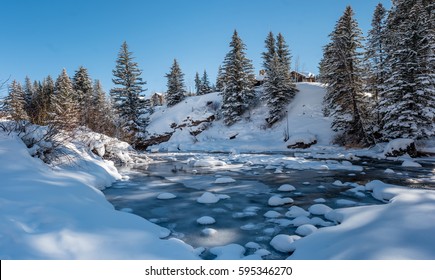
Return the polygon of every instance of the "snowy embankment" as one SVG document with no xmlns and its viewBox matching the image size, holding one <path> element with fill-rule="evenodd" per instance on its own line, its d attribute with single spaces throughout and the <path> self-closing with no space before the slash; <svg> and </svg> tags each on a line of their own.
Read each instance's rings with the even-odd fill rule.
<svg viewBox="0 0 435 280">
<path fill-rule="evenodd" d="M 326 214 L 326 218 L 341 224 L 320 229 L 308 236 L 286 245 L 295 251 L 289 259 L 362 259 L 366 260 L 387 259 L 435 259 L 435 241 L 433 237 L 435 233 L 435 191 L 430 190 L 412 189 L 386 184 L 380 181 L 372 181 L 365 186 L 366 190 L 372 190 L 375 198 L 389 203 L 383 205 L 353 207 L 334 210 Z"/>
<path fill-rule="evenodd" d="M 147 129 L 151 135 L 158 136 L 171 134 L 170 140 L 150 148 L 151 150 L 172 151 L 231 151 L 246 152 L 283 151 L 288 150 L 287 146 L 294 143 L 288 142 L 299 140 L 316 141 L 319 148 L 330 145 L 332 134 L 330 127 L 331 120 L 322 116 L 322 103 L 325 91 L 321 84 L 315 83 L 300 83 L 296 85 L 299 90 L 291 104 L 288 105 L 288 118 L 267 129 L 265 120 L 268 116 L 268 109 L 265 102 L 261 103 L 243 117 L 241 121 L 229 127 L 225 126 L 222 120 L 214 120 L 218 118 L 217 112 L 223 97 L 217 93 L 212 93 L 200 96 L 189 97 L 184 101 L 170 108 L 164 106 L 156 109 L 155 113 L 151 116 L 150 125 Z M 201 123 L 201 127 L 191 125 L 210 118 L 212 115 L 214 121 Z M 284 140 L 286 131 L 289 131 L 290 140 L 286 142 Z M 262 95 L 260 87 L 258 94 Z"/>
<path fill-rule="evenodd" d="M 111 162 L 103 161 L 82 147 L 70 144 L 70 150 L 80 156 L 70 158 L 71 163 L 52 168 L 36 158 L 30 156 L 29 151 L 19 137 L 0 132 L 0 179 L 0 259 L 196 259 L 193 248 L 176 239 L 164 240 L 160 239 L 170 234 L 168 230 L 151 223 L 138 216 L 118 211 L 107 201 L 99 189 L 121 177 Z"/>
</svg>

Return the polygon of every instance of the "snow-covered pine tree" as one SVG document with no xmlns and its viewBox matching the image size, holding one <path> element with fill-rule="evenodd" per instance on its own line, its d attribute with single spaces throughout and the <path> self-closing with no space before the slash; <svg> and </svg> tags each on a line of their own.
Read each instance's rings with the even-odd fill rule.
<svg viewBox="0 0 435 280">
<path fill-rule="evenodd" d="M 35 94 L 32 100 L 33 113 L 31 117 L 31 122 L 35 124 L 42 125 L 47 125 L 50 119 L 54 117 L 52 101 L 54 96 L 55 86 L 54 82 L 50 75 L 43 80 L 42 84 L 35 81 L 33 87 L 35 90 Z"/>
<path fill-rule="evenodd" d="M 91 114 L 89 120 L 89 128 L 96 132 L 106 134 L 106 135 L 113 136 L 115 132 L 115 113 L 110 103 L 107 99 L 106 94 L 102 87 L 100 80 L 95 80 L 93 85 L 92 98 L 90 106 L 91 110 Z"/>
<path fill-rule="evenodd" d="M 234 31 L 230 45 L 231 50 L 227 54 L 223 64 L 225 85 L 222 93 L 223 97 L 222 112 L 224 119 L 224 123 L 229 126 L 240 120 L 244 112 L 246 112 L 255 98 L 254 85 L 254 80 L 255 78 L 253 70 L 252 62 L 247 58 L 245 53 L 246 47 L 238 35 L 237 31 Z"/>
<path fill-rule="evenodd" d="M 196 95 L 200 95 L 201 87 L 201 80 L 199 76 L 198 72 L 196 72 L 194 81 L 195 83 Z"/>
<path fill-rule="evenodd" d="M 294 83 L 291 81 L 290 72 L 290 53 L 282 35 L 280 33 L 277 37 L 276 44 L 272 34 L 270 32 L 265 42 L 267 51 L 262 54 L 264 59 L 263 63 L 266 73 L 264 85 L 265 97 L 269 110 L 269 115 L 266 120 L 269 126 L 271 126 L 285 116 L 287 106 L 293 98 L 297 90 Z M 276 47 L 271 45 L 271 43 L 275 43 Z M 272 54 L 272 59 L 268 56 Z"/>
<path fill-rule="evenodd" d="M 167 99 L 167 105 L 169 106 L 173 106 L 177 104 L 182 101 L 185 97 L 185 93 L 184 76 L 176 59 L 175 58 L 173 64 L 171 67 L 170 71 L 171 72 L 166 75 L 167 81 L 167 87 L 168 87 L 166 99 Z"/>
<path fill-rule="evenodd" d="M 265 41 L 265 43 L 266 51 L 262 53 L 263 63 L 263 67 L 266 72 L 270 71 L 272 60 L 273 60 L 276 53 L 276 41 L 273 33 L 271 32 L 270 31 Z"/>
<path fill-rule="evenodd" d="M 215 84 L 216 89 L 218 92 L 222 92 L 224 88 L 225 84 L 225 80 L 224 69 L 223 71 L 221 64 L 218 69 L 218 71 L 216 81 L 216 86 Z"/>
<path fill-rule="evenodd" d="M 435 135 L 435 124 L 434 120 L 435 112 L 435 62 L 434 51 L 435 47 L 434 32 L 434 16 L 427 9 L 427 1 L 421 0 L 396 0 L 388 18 L 387 25 L 388 32 L 387 57 L 386 61 L 388 73 L 384 89 L 381 94 L 380 106 L 383 119 L 383 135 L 385 140 L 400 138 L 409 138 L 418 139 L 425 138 Z"/>
<path fill-rule="evenodd" d="M 88 126 L 90 122 L 90 117 L 92 109 L 90 105 L 92 102 L 91 98 L 93 89 L 92 86 L 92 81 L 90 77 L 86 68 L 81 65 L 77 71 L 76 71 L 74 76 L 72 80 L 73 84 L 73 87 L 75 91 L 75 98 L 78 106 L 80 117 L 79 119 L 80 125 Z"/>
<path fill-rule="evenodd" d="M 25 94 L 25 98 L 26 104 L 25 109 L 30 119 L 33 114 L 32 109 L 33 111 L 33 105 L 32 107 L 33 99 L 35 94 L 35 90 L 34 85 L 31 80 L 28 76 L 26 76 L 23 88 L 23 90 Z"/>
<path fill-rule="evenodd" d="M 146 127 L 149 121 L 144 113 L 150 109 L 144 101 L 142 94 L 145 90 L 142 86 L 146 84 L 141 77 L 142 72 L 139 68 L 137 63 L 133 59 L 132 52 L 129 51 L 127 43 L 125 41 L 122 45 L 117 57 L 115 69 L 112 71 L 114 77 L 112 81 L 116 86 L 110 90 L 114 108 L 117 114 L 116 135 L 117 137 L 134 145 L 138 145 L 146 135 Z"/>
<path fill-rule="evenodd" d="M 345 10 L 343 15 L 337 22 L 334 31 L 330 34 L 331 42 L 325 49 L 325 56 L 321 63 L 322 77 L 328 82 L 324 105 L 326 106 L 330 116 L 333 117 L 332 127 L 334 131 L 338 131 L 343 134 L 341 138 L 336 140 L 344 144 L 367 144 L 369 141 L 369 136 L 365 130 L 366 129 L 363 118 L 366 105 L 365 97 L 362 91 L 362 63 L 360 50 L 362 47 L 362 33 L 355 19 L 352 8 L 349 5 Z"/>
<path fill-rule="evenodd" d="M 62 130 L 71 131 L 79 126 L 79 113 L 77 100 L 75 98 L 75 92 L 73 88 L 73 85 L 65 69 L 63 69 L 61 73 L 56 80 L 54 94 L 52 98 L 53 111 L 54 115 L 51 121 L 53 125 Z"/>
<path fill-rule="evenodd" d="M 372 94 L 370 108 L 372 123 L 371 131 L 377 134 L 381 126 L 381 117 L 379 111 L 379 94 L 383 89 L 385 81 L 386 73 L 385 60 L 386 62 L 386 43 L 387 39 L 386 28 L 386 23 L 387 11 L 380 2 L 376 7 L 372 19 L 371 28 L 368 33 L 366 46 L 365 49 L 365 61 L 366 71 L 364 79 L 365 81 L 365 90 Z"/>
<path fill-rule="evenodd" d="M 212 93 L 212 88 L 210 84 L 210 82 L 208 78 L 208 75 L 205 69 L 204 71 L 201 80 L 200 85 L 201 83 L 201 89 L 200 93 L 201 95 L 210 93 L 211 91 Z"/>
<path fill-rule="evenodd" d="M 28 120 L 29 118 L 26 111 L 26 98 L 25 93 L 20 83 L 15 80 L 14 79 L 9 87 L 9 94 L 7 98 L 6 97 L 7 106 L 6 106 L 9 110 L 11 117 L 14 121 L 19 121 Z"/>
</svg>

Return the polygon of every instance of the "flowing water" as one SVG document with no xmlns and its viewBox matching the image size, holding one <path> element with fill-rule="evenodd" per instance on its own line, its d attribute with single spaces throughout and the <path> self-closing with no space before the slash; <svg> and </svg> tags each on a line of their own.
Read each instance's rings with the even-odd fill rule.
<svg viewBox="0 0 435 280">
<path fill-rule="evenodd" d="M 434 163 L 424 163 L 422 168 L 402 168 L 400 163 L 370 160 L 360 160 L 353 164 L 363 167 L 363 171 L 335 170 L 290 169 L 279 165 L 279 155 L 267 155 L 267 159 L 276 158 L 274 166 L 249 162 L 245 159 L 250 157 L 233 157 L 227 154 L 212 154 L 213 158 L 221 160 L 229 164 L 224 166 L 206 167 L 194 167 L 189 158 L 201 159 L 211 155 L 201 154 L 158 154 L 150 156 L 155 160 L 151 164 L 123 171 L 130 179 L 117 182 L 104 191 L 107 198 L 117 209 L 134 213 L 170 230 L 170 237 L 176 237 L 195 247 L 204 247 L 205 251 L 201 256 L 206 259 L 215 258 L 208 250 L 213 247 L 235 243 L 243 246 L 249 242 L 255 242 L 258 246 L 271 252 L 265 259 L 284 259 L 289 255 L 275 250 L 269 244 L 271 239 L 278 234 L 294 235 L 296 227 L 287 224 L 291 219 L 284 217 L 289 207 L 295 205 L 307 209 L 312 205 L 320 202 L 334 209 L 344 207 L 378 204 L 383 203 L 374 199 L 369 192 L 359 191 L 352 191 L 351 186 L 365 185 L 369 181 L 377 179 L 384 182 L 415 187 L 432 187 L 430 179 L 434 171 Z M 198 203 L 197 200 L 205 191 L 226 197 L 215 203 Z M 268 199 L 274 195 L 293 198 L 294 202 L 280 206 L 268 206 Z M 198 224 L 197 219 L 204 216 L 214 217 L 216 223 L 207 225 Z M 281 192 L 276 189 L 283 184 L 292 184 L 297 190 L 290 192 Z M 167 200 L 157 199 L 160 193 L 173 193 L 177 198 Z M 282 216 L 274 218 L 267 218 L 262 215 L 271 210 L 278 212 Z M 220 184 L 215 183 L 216 179 L 231 177 L 235 182 Z M 394 169 L 395 173 L 385 173 L 386 168 Z M 247 248 L 247 255 L 256 250 Z M 337 184 L 337 180 L 348 184 Z M 327 221 L 323 216 L 318 217 Z"/>
</svg>

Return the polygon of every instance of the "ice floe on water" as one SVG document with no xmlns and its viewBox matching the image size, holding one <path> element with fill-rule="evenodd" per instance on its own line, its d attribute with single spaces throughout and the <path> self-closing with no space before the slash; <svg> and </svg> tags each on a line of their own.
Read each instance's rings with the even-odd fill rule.
<svg viewBox="0 0 435 280">
<path fill-rule="evenodd" d="M 216 195 L 210 192 L 204 192 L 198 199 L 197 197 L 197 201 L 198 203 L 207 204 L 212 204 L 216 203 L 220 200 L 219 196 Z"/>
<path fill-rule="evenodd" d="M 309 212 L 314 215 L 324 215 L 333 210 L 332 208 L 324 204 L 315 204 L 311 206 L 308 209 Z"/>
<path fill-rule="evenodd" d="M 293 199 L 289 197 L 282 197 L 279 195 L 275 195 L 271 197 L 270 197 L 268 201 L 268 205 L 271 206 L 279 206 L 291 203 L 293 202 Z"/>
<path fill-rule="evenodd" d="M 157 197 L 157 199 L 163 200 L 167 200 L 176 198 L 176 195 L 172 194 L 173 193 L 169 193 L 165 192 L 167 193 L 160 193 Z"/>
<path fill-rule="evenodd" d="M 216 223 L 216 221 L 213 217 L 207 216 L 203 216 L 199 218 L 195 221 L 199 224 L 204 225 L 208 225 Z"/>
<path fill-rule="evenodd" d="M 214 183 L 217 184 L 226 184 L 235 182 L 237 181 L 229 177 L 220 177 L 222 178 L 217 178 Z"/>
<path fill-rule="evenodd" d="M 297 189 L 292 185 L 288 184 L 285 184 L 281 185 L 278 189 L 278 191 L 287 192 L 293 191 Z"/>
</svg>

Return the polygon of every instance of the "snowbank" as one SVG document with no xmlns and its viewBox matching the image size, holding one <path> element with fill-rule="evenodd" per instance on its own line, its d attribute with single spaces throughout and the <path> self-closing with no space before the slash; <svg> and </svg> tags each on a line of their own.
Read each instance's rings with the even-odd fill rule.
<svg viewBox="0 0 435 280">
<path fill-rule="evenodd" d="M 76 157 L 71 164 L 51 168 L 36 158 L 32 158 L 23 142 L 17 136 L 0 133 L 0 176 L 2 180 L 0 187 L 0 259 L 193 259 L 197 258 L 192 247 L 176 239 L 163 240 L 159 238 L 169 235 L 168 231 L 135 215 L 115 210 L 98 188 L 102 188 L 120 177 L 113 165 L 100 159 L 82 147 L 75 146 L 75 153 L 79 153 L 80 157 Z"/>
</svg>

